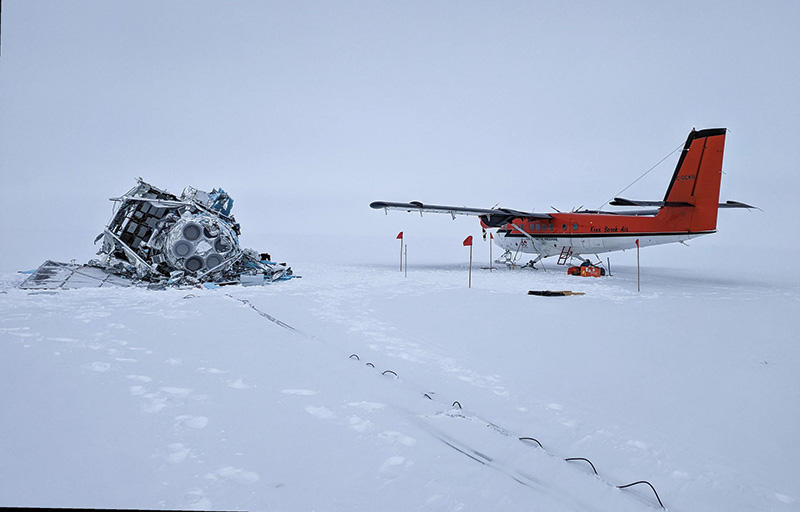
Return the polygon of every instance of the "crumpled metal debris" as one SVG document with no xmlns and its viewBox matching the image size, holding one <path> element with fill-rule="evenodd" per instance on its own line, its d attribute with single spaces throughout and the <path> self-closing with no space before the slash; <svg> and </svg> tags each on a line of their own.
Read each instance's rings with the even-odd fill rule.
<svg viewBox="0 0 800 512">
<path fill-rule="evenodd" d="M 221 188 L 206 192 L 187 186 L 179 197 L 155 187 L 139 178 L 136 186 L 122 196 L 110 199 L 115 202 L 115 210 L 109 223 L 94 242 L 103 241 L 97 258 L 84 265 L 64 264 L 48 261 L 23 282 L 21 288 L 65 287 L 67 279 L 54 279 L 69 268 L 78 275 L 103 273 L 154 287 L 178 285 L 199 285 L 203 283 L 254 285 L 293 278 L 292 269 L 285 264 L 272 262 L 269 254 L 239 247 L 240 227 L 232 214 L 233 199 Z M 58 265 L 61 273 L 53 270 Z"/>
</svg>

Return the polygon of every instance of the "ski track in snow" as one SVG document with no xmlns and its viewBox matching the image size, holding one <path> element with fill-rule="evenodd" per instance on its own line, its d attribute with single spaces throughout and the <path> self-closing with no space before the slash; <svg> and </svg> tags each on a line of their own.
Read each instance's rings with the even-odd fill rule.
<svg viewBox="0 0 800 512">
<path fill-rule="evenodd" d="M 145 290 L 80 290 L 38 295 L 8 288 L 1 298 L 0 341 L 37 351 L 33 359 L 49 356 L 69 362 L 61 375 L 77 372 L 97 386 L 125 413 L 137 413 L 154 433 L 141 446 L 152 446 L 149 457 L 164 487 L 143 501 L 152 505 L 209 509 L 214 507 L 259 509 L 292 502 L 281 501 L 288 488 L 279 465 L 264 464 L 281 453 L 249 453 L 249 447 L 259 447 L 258 439 L 237 435 L 249 415 L 263 415 L 276 408 L 291 417 L 287 428 L 269 421 L 258 431 L 267 437 L 276 426 L 290 444 L 301 443 L 301 431 L 324 433 L 334 442 L 364 446 L 371 455 L 360 456 L 355 463 L 364 477 L 375 478 L 376 487 L 406 495 L 417 474 L 430 476 L 418 507 L 428 510 L 448 510 L 494 503 L 515 509 L 541 499 L 555 510 L 643 510 L 653 507 L 653 497 L 644 491 L 621 492 L 608 484 L 651 478 L 670 510 L 713 509 L 730 492 L 735 497 L 724 508 L 760 506 L 781 510 L 795 508 L 800 488 L 769 488 L 767 479 L 750 476 L 746 467 L 731 468 L 722 460 L 699 462 L 665 440 L 663 431 L 633 431 L 634 425 L 591 410 L 577 409 L 575 396 L 542 396 L 520 386 L 520 375 L 487 371 L 482 359 L 448 340 L 451 327 L 429 330 L 415 324 L 409 304 L 421 303 L 421 308 L 439 308 L 451 300 L 463 306 L 461 277 L 446 269 L 434 269 L 410 284 L 384 269 L 373 268 L 360 281 L 331 281 L 317 287 L 292 283 L 261 289 L 236 289 L 230 293 L 315 336 L 302 347 L 303 357 L 314 357 L 335 369 L 337 377 L 326 377 L 322 368 L 304 368 L 298 381 L 273 382 L 259 374 L 259 365 L 242 365 L 241 354 L 215 353 L 215 345 L 225 349 L 225 339 L 203 340 L 203 350 L 195 354 L 190 341 L 203 331 L 188 327 L 209 319 L 208 310 L 227 316 L 226 325 L 240 337 L 254 335 L 254 343 L 268 343 L 275 336 L 288 358 L 297 355 L 296 337 L 260 320 L 248 307 L 237 306 L 218 293 L 200 292 L 189 298 L 181 291 L 149 292 Z M 621 282 L 579 281 L 589 294 L 614 304 L 635 307 L 678 298 L 726 302 L 733 300 L 735 284 L 722 283 L 707 289 L 678 292 L 668 287 L 638 296 Z M 438 454 L 437 444 L 454 455 L 446 463 L 462 480 L 430 471 L 427 453 Z M 583 467 L 566 465 L 559 457 L 589 455 L 605 480 L 598 480 Z M 300 503 L 338 503 L 337 509 L 358 508 L 359 501 L 343 501 L 342 491 L 328 488 L 327 499 Z M 269 307 L 284 294 L 289 305 L 305 305 L 305 311 L 293 310 L 294 318 L 283 318 Z M 360 392 L 345 385 L 343 396 L 332 393 L 343 378 L 359 384 L 375 379 L 374 389 Z M 239 420 L 214 415 L 223 403 L 241 404 L 243 414 Z M 563 288 L 563 275 L 537 273 L 539 287 Z M 516 436 L 541 436 L 549 457 L 517 440 Z M 501 287 L 519 294 L 518 276 L 500 274 Z M 796 351 L 786 362 L 776 357 L 754 364 L 761 369 L 797 361 Z M 765 298 L 760 289 L 749 289 L 738 300 L 749 304 Z M 474 492 L 487 477 L 481 465 L 498 475 L 487 478 L 497 486 Z M 502 302 L 511 294 L 484 290 Z M 302 368 L 302 358 L 278 363 Z M 153 325 L 143 337 L 138 321 Z M 796 305 L 798 295 L 784 292 L 786 299 Z M 681 460 L 694 466 L 690 471 L 676 464 Z M 340 455 L 332 445 L 325 458 Z M 450 403 L 464 402 L 463 413 Z M 397 379 L 381 373 L 395 370 Z M 283 373 L 274 365 L 265 371 Z M 351 351 L 360 358 L 346 360 Z M 169 343 L 187 337 L 188 343 Z M 335 469 L 335 463 L 318 461 Z M 448 490 L 461 489 L 458 497 Z"/>
</svg>

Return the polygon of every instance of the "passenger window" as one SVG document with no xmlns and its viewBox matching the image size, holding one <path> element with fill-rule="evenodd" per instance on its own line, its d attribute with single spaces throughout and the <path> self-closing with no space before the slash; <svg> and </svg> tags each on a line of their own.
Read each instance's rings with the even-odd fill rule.
<svg viewBox="0 0 800 512">
<path fill-rule="evenodd" d="M 578 229 L 578 225 L 579 224 L 575 223 L 574 222 L 572 227 L 573 231 L 575 231 Z"/>
<path fill-rule="evenodd" d="M 567 230 L 567 226 L 565 222 L 563 225 L 562 223 L 562 231 L 566 231 Z"/>
</svg>

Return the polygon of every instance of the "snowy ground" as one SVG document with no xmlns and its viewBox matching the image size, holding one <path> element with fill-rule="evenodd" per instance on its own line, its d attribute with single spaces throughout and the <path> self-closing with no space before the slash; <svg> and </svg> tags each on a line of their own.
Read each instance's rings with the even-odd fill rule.
<svg viewBox="0 0 800 512">
<path fill-rule="evenodd" d="M 615 267 L 613 277 L 594 279 L 572 278 L 548 264 L 549 272 L 476 270 L 470 290 L 464 265 L 411 266 L 407 279 L 392 265 L 292 264 L 304 278 L 267 287 L 148 291 L 140 289 L 92 289 L 29 293 L 12 287 L 21 277 L 6 273 L 0 293 L 0 365 L 3 420 L 0 427 L 0 505 L 99 507 L 148 507 L 267 510 L 577 510 L 642 511 L 659 509 L 653 492 L 643 485 L 620 491 L 614 485 L 650 480 L 669 510 L 800 510 L 800 484 L 795 463 L 800 459 L 800 348 L 791 327 L 800 302 L 796 282 L 730 276 L 705 269 L 648 268 L 645 290 L 637 295 L 635 266 Z M 527 296 L 528 289 L 569 289 L 587 292 L 585 296 L 553 298 Z M 600 476 L 584 461 L 563 462 L 568 456 L 591 459 Z M 518 437 L 538 438 L 544 449 Z M 266 315 L 298 329 L 281 327 Z"/>
</svg>

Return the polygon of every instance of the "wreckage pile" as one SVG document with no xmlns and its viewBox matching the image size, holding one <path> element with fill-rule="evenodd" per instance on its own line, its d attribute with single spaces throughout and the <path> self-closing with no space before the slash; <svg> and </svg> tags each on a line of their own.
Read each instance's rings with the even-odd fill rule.
<svg viewBox="0 0 800 512">
<path fill-rule="evenodd" d="M 179 197 L 155 187 L 139 178 L 137 185 L 121 197 L 112 198 L 116 206 L 111 220 L 103 232 L 95 239 L 95 244 L 102 239 L 102 246 L 98 253 L 101 257 L 83 265 L 46 262 L 21 284 L 21 288 L 60 288 L 86 281 L 99 281 L 99 286 L 105 284 L 139 283 L 153 286 L 194 285 L 205 283 L 254 285 L 292 278 L 292 268 L 270 261 L 269 254 L 241 248 L 238 241 L 240 227 L 231 213 L 234 201 L 221 188 L 206 192 L 187 186 Z"/>
</svg>

